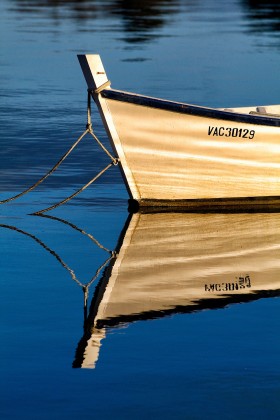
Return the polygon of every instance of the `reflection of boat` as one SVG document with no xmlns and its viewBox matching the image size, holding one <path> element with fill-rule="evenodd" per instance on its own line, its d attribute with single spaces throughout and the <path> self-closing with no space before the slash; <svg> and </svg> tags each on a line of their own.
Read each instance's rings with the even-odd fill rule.
<svg viewBox="0 0 280 420">
<path fill-rule="evenodd" d="M 231 303 L 239 303 L 266 297 L 278 296 L 280 292 L 280 214 L 273 213 L 253 214 L 201 214 L 165 213 L 143 214 L 138 213 L 133 215 L 126 231 L 117 257 L 108 268 L 96 290 L 85 326 L 85 331 L 76 351 L 75 367 L 94 367 L 100 350 L 100 341 L 106 336 L 106 327 L 114 327 L 137 320 L 150 319 L 176 313 L 186 313 L 206 309 L 223 307 Z"/>
<path fill-rule="evenodd" d="M 227 109 L 215 109 L 162 100 L 111 89 L 99 55 L 80 55 L 79 59 L 90 91 L 97 104 L 114 150 L 119 158 L 126 185 L 135 205 L 149 206 L 180 205 L 191 207 L 198 207 L 205 203 L 211 206 L 239 206 L 243 204 L 252 206 L 279 205 L 280 191 L 279 187 L 280 175 L 279 149 L 280 117 L 280 105 Z"/>
</svg>

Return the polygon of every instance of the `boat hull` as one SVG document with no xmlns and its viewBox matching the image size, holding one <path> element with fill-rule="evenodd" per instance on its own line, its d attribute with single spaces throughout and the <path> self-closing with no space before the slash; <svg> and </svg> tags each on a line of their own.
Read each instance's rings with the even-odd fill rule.
<svg viewBox="0 0 280 420">
<path fill-rule="evenodd" d="M 275 197 L 280 195 L 279 184 L 280 177 L 279 144 L 279 127 L 256 125 L 246 123 L 174 112 L 136 104 L 123 102 L 118 100 L 106 99 L 107 104 L 116 128 L 119 140 L 118 148 L 122 148 L 125 158 L 125 164 L 129 167 L 139 195 L 137 200 L 149 206 L 149 200 L 160 203 L 160 201 L 190 200 L 234 198 L 265 197 Z"/>
<path fill-rule="evenodd" d="M 191 207 L 202 201 L 209 207 L 213 207 L 214 203 L 221 205 L 224 200 L 233 207 L 249 204 L 260 207 L 270 205 L 279 207 L 280 198 L 280 163 L 279 159 L 280 147 L 280 106 L 241 108 L 223 110 L 203 107 L 158 99 L 111 89 L 99 55 L 81 55 L 79 59 L 89 90 L 97 105 L 114 152 L 117 157 L 131 199 L 139 205 L 152 206 L 175 205 Z"/>
</svg>

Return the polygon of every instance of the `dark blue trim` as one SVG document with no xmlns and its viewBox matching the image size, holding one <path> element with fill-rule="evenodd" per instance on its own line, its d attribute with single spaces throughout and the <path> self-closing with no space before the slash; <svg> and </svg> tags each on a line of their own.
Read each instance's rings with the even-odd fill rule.
<svg viewBox="0 0 280 420">
<path fill-rule="evenodd" d="M 243 114 L 239 114 L 234 112 L 219 110 L 181 103 L 180 103 L 139 95 L 111 89 L 101 91 L 102 97 L 113 100 L 130 103 L 174 112 L 217 119 L 236 122 L 259 125 L 280 127 L 280 118 L 266 117 L 261 117 L 257 115 Z"/>
</svg>

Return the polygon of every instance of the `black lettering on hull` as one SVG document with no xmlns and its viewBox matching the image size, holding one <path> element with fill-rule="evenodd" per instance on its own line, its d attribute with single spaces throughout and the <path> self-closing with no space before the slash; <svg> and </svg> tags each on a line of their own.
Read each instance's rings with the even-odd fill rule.
<svg viewBox="0 0 280 420">
<path fill-rule="evenodd" d="M 209 126 L 208 129 L 208 136 L 219 137 L 229 137 L 236 138 L 249 139 L 253 139 L 255 135 L 255 130 L 252 130 L 234 127 L 226 127 L 220 126 L 222 127 Z"/>
</svg>

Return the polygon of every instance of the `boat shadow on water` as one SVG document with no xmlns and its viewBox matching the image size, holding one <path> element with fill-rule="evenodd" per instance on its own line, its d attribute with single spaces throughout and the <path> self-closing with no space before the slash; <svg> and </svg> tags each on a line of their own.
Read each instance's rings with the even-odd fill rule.
<svg viewBox="0 0 280 420">
<path fill-rule="evenodd" d="M 107 257 L 87 284 L 83 284 L 76 276 L 74 272 L 58 254 L 35 236 L 14 226 L 1 224 L 0 227 L 14 230 L 33 239 L 54 257 L 69 273 L 72 279 L 82 288 L 84 295 L 84 319 L 83 334 L 77 346 L 73 363 L 73 368 L 94 368 L 98 360 L 102 341 L 106 338 L 107 331 L 137 321 L 154 319 L 177 314 L 186 314 L 204 310 L 223 308 L 231 304 L 243 303 L 265 298 L 280 296 L 280 263 L 279 259 L 280 241 L 280 213 L 186 213 L 176 212 L 146 213 L 141 212 L 129 215 L 120 235 L 116 248 L 113 252 L 102 246 L 93 236 L 69 222 L 52 216 L 39 215 L 65 224 L 86 236 L 107 253 Z M 90 303 L 89 302 L 89 289 L 99 280 Z"/>
</svg>

